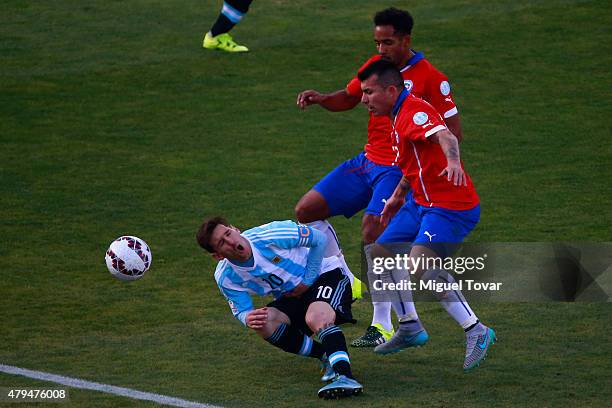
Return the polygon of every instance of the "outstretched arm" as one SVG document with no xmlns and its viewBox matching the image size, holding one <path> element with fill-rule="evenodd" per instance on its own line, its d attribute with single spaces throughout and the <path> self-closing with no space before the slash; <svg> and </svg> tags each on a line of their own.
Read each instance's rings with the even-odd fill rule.
<svg viewBox="0 0 612 408">
<path fill-rule="evenodd" d="M 307 90 L 300 93 L 297 98 L 297 105 L 303 110 L 310 105 L 317 104 L 328 110 L 333 112 L 344 111 L 352 109 L 360 102 L 360 98 L 347 93 L 346 89 L 345 89 L 326 94 L 313 90 Z"/>
</svg>

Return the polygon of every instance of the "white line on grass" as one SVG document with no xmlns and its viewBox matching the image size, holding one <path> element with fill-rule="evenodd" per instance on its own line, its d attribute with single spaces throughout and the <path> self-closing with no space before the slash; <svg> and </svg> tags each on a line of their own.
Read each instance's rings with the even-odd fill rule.
<svg viewBox="0 0 612 408">
<path fill-rule="evenodd" d="M 27 377 L 40 380 L 52 382 L 68 386 L 68 387 L 93 390 L 118 395 L 135 399 L 152 401 L 161 404 L 172 406 L 188 408 L 221 408 L 218 406 L 190 401 L 158 394 L 139 391 L 132 389 L 103 384 L 44 372 L 25 369 L 8 365 L 0 364 L 0 372 Z"/>
</svg>

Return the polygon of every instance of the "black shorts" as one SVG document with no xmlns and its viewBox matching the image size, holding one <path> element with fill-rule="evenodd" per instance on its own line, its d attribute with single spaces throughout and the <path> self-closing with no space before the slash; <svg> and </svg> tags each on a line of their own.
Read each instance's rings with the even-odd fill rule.
<svg viewBox="0 0 612 408">
<path fill-rule="evenodd" d="M 276 308 L 288 316 L 292 325 L 299 328 L 308 335 L 312 334 L 312 330 L 308 326 L 305 321 L 305 317 L 307 310 L 311 303 L 318 301 L 322 301 L 328 303 L 336 313 L 336 317 L 335 324 L 352 323 L 356 323 L 352 316 L 351 308 L 352 300 L 352 291 L 349 277 L 342 273 L 341 269 L 337 268 L 328 272 L 323 273 L 300 298 L 288 297 L 281 297 L 271 302 L 266 306 Z"/>
</svg>

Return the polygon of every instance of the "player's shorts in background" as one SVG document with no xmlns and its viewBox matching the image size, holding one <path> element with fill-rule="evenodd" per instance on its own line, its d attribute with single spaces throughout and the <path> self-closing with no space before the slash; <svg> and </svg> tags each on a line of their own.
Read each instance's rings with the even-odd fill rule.
<svg viewBox="0 0 612 408">
<path fill-rule="evenodd" d="M 324 177 L 324 178 L 312 188 L 324 196 L 330 210 L 330 216 L 343 215 L 348 219 L 365 207 L 367 214 L 380 215 L 385 204 L 384 200 L 390 197 L 402 177 L 401 170 L 397 167 L 380 165 L 368 160 L 363 152 L 349 160 L 345 161 Z"/>
<path fill-rule="evenodd" d="M 351 323 L 356 323 L 352 316 L 351 306 L 352 302 L 352 291 L 349 277 L 343 274 L 341 269 L 337 268 L 328 272 L 323 273 L 313 284 L 300 298 L 286 297 L 281 297 L 269 303 L 267 306 L 276 308 L 286 314 L 294 325 L 309 335 L 313 333 L 305 322 L 306 312 L 311 303 L 322 301 L 328 303 L 333 308 L 336 313 L 336 324 Z"/>
<path fill-rule="evenodd" d="M 441 256 L 449 256 L 457 245 L 448 245 L 461 243 L 465 238 L 476 226 L 480 219 L 480 204 L 469 210 L 458 211 L 435 207 L 425 207 L 416 203 L 410 193 L 405 204 L 391 220 L 388 226 L 378 239 L 376 243 L 383 244 L 409 242 L 430 246 Z"/>
</svg>

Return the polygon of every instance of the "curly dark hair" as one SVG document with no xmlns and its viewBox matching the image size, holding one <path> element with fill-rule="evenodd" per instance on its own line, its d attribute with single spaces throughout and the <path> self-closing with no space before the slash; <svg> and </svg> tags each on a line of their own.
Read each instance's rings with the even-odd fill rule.
<svg viewBox="0 0 612 408">
<path fill-rule="evenodd" d="M 374 22 L 375 26 L 393 26 L 396 35 L 411 35 L 411 33 L 414 23 L 412 16 L 406 11 L 391 7 L 375 13 Z"/>
</svg>

